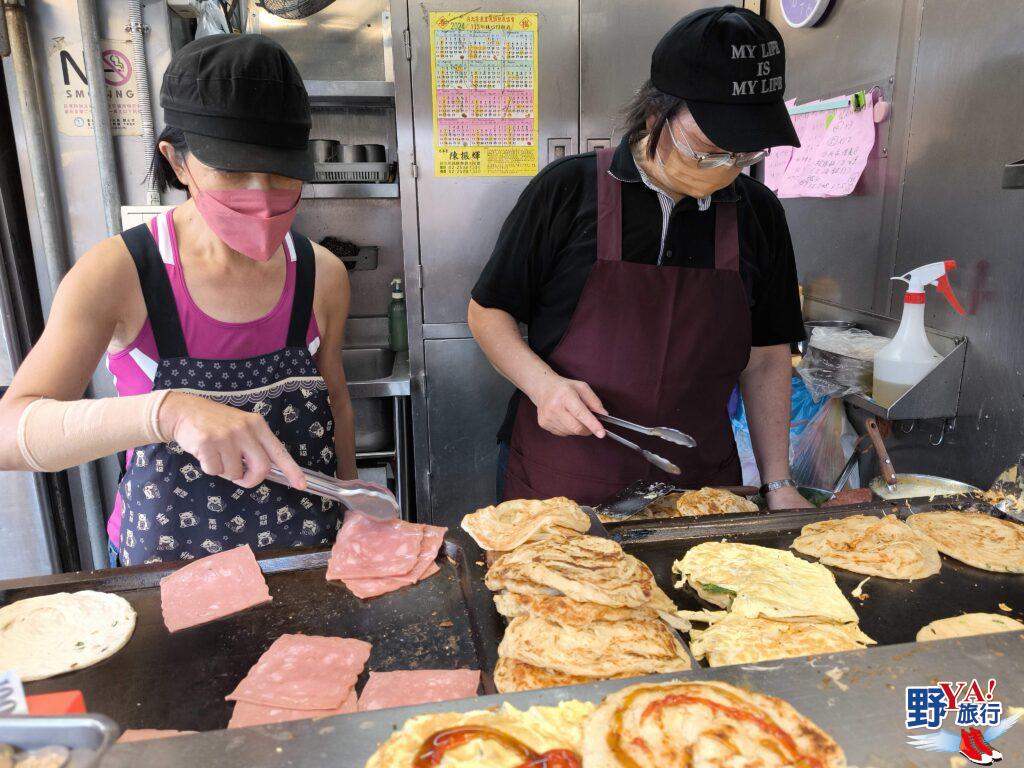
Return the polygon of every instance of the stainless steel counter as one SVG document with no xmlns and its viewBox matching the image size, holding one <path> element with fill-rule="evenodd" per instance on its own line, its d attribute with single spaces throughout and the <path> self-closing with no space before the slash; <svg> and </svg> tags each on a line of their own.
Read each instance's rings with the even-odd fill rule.
<svg viewBox="0 0 1024 768">
<path fill-rule="evenodd" d="M 966 639 L 889 646 L 862 651 L 743 666 L 695 670 L 686 674 L 664 675 L 647 679 L 716 679 L 783 698 L 833 736 L 844 749 L 849 765 L 870 768 L 925 766 L 950 768 L 953 755 L 920 751 L 907 745 L 908 732 L 904 727 L 905 687 L 912 685 L 932 685 L 936 682 L 996 678 L 995 697 L 1007 707 L 1024 707 L 1024 633 L 1007 633 Z M 466 700 L 241 730 L 225 731 L 117 746 L 103 759 L 102 768 L 179 768 L 183 765 L 258 768 L 362 767 L 377 745 L 410 716 L 424 712 L 477 709 L 508 701 L 521 708 L 575 698 L 593 701 L 632 682 L 619 680 L 584 686 Z M 1024 723 L 1012 729 L 995 743 L 1009 768 L 1024 761 Z M 945 730 L 956 730 L 949 718 Z"/>
</svg>

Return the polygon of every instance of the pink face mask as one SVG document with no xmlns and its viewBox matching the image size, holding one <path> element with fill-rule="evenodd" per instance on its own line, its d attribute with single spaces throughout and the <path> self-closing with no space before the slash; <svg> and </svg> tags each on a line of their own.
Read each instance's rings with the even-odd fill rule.
<svg viewBox="0 0 1024 768">
<path fill-rule="evenodd" d="M 201 191 L 193 178 L 194 198 L 196 206 L 204 220 L 217 236 L 233 249 L 257 261 L 267 262 L 281 245 L 296 216 L 301 190 L 261 189 L 230 189 Z"/>
</svg>

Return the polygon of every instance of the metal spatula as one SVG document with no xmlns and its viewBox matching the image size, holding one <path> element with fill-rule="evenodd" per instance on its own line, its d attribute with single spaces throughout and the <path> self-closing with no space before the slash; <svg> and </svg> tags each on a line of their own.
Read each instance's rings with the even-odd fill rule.
<svg viewBox="0 0 1024 768">
<path fill-rule="evenodd" d="M 382 486 L 362 481 L 345 481 L 314 471 L 303 469 L 303 474 L 307 482 L 307 492 L 332 500 L 341 502 L 349 509 L 354 509 L 380 519 L 396 518 L 400 512 L 399 504 L 393 494 Z M 284 473 L 277 466 L 272 466 L 267 478 L 272 481 L 290 487 L 290 483 Z"/>
<path fill-rule="evenodd" d="M 1002 512 L 1018 520 L 1024 521 L 1024 453 L 1018 459 L 1017 463 L 1003 471 L 992 485 L 988 495 L 1003 497 L 999 500 L 994 502 L 994 506 Z"/>
</svg>

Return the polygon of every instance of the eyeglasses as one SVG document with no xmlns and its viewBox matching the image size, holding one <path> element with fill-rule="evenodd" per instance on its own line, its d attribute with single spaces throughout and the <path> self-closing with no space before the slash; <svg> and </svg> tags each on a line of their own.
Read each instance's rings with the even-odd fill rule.
<svg viewBox="0 0 1024 768">
<path fill-rule="evenodd" d="M 769 155 L 771 150 L 767 149 L 758 151 L 733 153 L 729 152 L 717 153 L 706 153 L 694 151 L 690 146 L 683 132 L 681 137 L 684 145 L 679 144 L 672 121 L 667 121 L 668 131 L 673 144 L 680 153 L 689 158 L 696 161 L 698 167 L 706 169 L 733 166 L 744 168 L 751 166 L 761 161 Z"/>
</svg>

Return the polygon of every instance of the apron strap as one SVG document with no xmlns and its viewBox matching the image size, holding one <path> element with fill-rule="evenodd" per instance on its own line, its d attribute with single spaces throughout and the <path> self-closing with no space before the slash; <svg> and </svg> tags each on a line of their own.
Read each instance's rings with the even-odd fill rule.
<svg viewBox="0 0 1024 768">
<path fill-rule="evenodd" d="M 610 168 L 616 149 L 612 147 L 607 147 L 596 152 L 597 164 L 597 259 L 604 261 L 622 261 L 622 224 L 621 183 L 610 174 Z"/>
<path fill-rule="evenodd" d="M 161 360 L 188 357 L 187 347 L 172 287 L 165 266 L 149 226 L 146 222 L 122 232 L 121 236 L 135 263 L 150 323 Z"/>
<path fill-rule="evenodd" d="M 305 348 L 307 335 L 313 309 L 313 300 L 315 284 L 315 254 L 308 238 L 292 231 L 292 236 L 296 257 L 296 273 L 291 315 L 286 343 L 288 347 Z"/>
<path fill-rule="evenodd" d="M 720 270 L 739 272 L 739 247 L 736 202 L 721 202 L 715 204 L 716 229 L 715 236 L 715 269 Z"/>
</svg>

